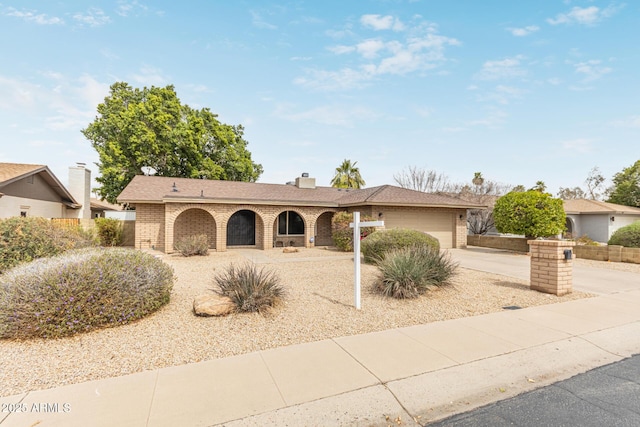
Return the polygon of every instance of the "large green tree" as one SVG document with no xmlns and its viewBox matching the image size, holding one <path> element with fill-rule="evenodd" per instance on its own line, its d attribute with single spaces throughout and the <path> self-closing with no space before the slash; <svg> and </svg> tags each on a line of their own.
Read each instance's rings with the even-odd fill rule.
<svg viewBox="0 0 640 427">
<path fill-rule="evenodd" d="M 499 198 L 496 202 L 493 213 L 496 228 L 502 233 L 520 234 L 530 238 L 554 236 L 560 234 L 565 228 L 566 216 L 561 199 L 553 198 L 550 194 L 535 190 L 530 190 L 523 192 L 511 192 Z"/>
<path fill-rule="evenodd" d="M 95 179 L 101 186 L 96 189 L 100 197 L 114 203 L 119 194 L 135 175 L 142 174 L 142 166 L 152 167 L 159 176 L 229 180 L 255 182 L 263 172 L 262 165 L 253 162 L 247 147 L 248 142 L 243 139 L 243 127 L 224 124 L 207 108 L 196 110 L 180 102 L 173 86 L 145 88 L 141 89 L 133 88 L 123 81 L 111 85 L 109 96 L 97 108 L 98 116 L 82 132 L 99 154 L 98 167 L 101 175 Z"/>
<path fill-rule="evenodd" d="M 358 166 L 356 168 L 357 161 L 352 163 L 350 160 L 345 159 L 339 167 L 335 169 L 335 174 L 331 182 L 331 186 L 338 188 L 354 188 L 358 189 L 364 187 L 365 182 L 361 176 Z"/>
<path fill-rule="evenodd" d="M 613 180 L 613 186 L 608 190 L 609 194 L 608 202 L 635 207 L 640 207 L 640 160 L 637 160 L 632 166 L 625 168 L 620 172 L 615 174 Z"/>
</svg>

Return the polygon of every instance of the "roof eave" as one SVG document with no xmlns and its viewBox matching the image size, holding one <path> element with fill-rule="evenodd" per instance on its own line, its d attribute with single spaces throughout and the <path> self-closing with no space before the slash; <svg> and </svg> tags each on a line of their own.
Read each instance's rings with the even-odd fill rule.
<svg viewBox="0 0 640 427">
<path fill-rule="evenodd" d="M 452 205 L 432 203 L 419 203 L 385 202 L 379 202 L 363 201 L 365 202 L 342 203 L 338 206 L 343 207 L 368 206 L 392 206 L 415 207 L 438 208 L 466 209 L 486 209 L 489 207 L 485 205 Z"/>
<path fill-rule="evenodd" d="M 156 203 L 173 203 L 177 202 L 184 203 L 195 203 L 226 204 L 262 205 L 269 205 L 286 206 L 290 205 L 311 207 L 315 206 L 322 207 L 339 207 L 338 203 L 332 202 L 294 200 L 275 200 L 253 199 L 233 199 L 198 197 L 187 197 L 165 196 L 162 200 Z M 138 201 L 130 203 L 149 203 L 144 201 Z"/>
</svg>

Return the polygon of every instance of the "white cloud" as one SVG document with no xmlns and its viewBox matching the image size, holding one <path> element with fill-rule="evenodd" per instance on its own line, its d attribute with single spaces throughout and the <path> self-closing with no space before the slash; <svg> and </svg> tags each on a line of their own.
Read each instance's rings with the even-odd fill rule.
<svg viewBox="0 0 640 427">
<path fill-rule="evenodd" d="M 252 19 L 252 25 L 253 25 L 258 28 L 263 29 L 274 30 L 278 28 L 276 25 L 266 22 L 264 19 L 258 12 L 251 10 L 250 12 Z"/>
<path fill-rule="evenodd" d="M 472 126 L 481 126 L 486 127 L 490 129 L 496 129 L 502 127 L 500 126 L 506 122 L 507 113 L 499 109 L 491 108 L 485 118 L 468 121 L 465 125 Z"/>
<path fill-rule="evenodd" d="M 571 64 L 575 67 L 575 72 L 583 76 L 582 83 L 588 83 L 599 79 L 603 76 L 614 70 L 611 67 L 603 66 L 600 60 L 590 60 Z"/>
<path fill-rule="evenodd" d="M 383 16 L 376 14 L 366 14 L 361 16 L 360 21 L 363 26 L 377 31 L 384 30 L 403 31 L 405 28 L 404 24 L 397 18 L 390 15 Z"/>
<path fill-rule="evenodd" d="M 147 65 L 146 65 L 141 68 L 139 73 L 132 76 L 133 81 L 134 81 L 145 86 L 163 86 L 167 84 L 168 79 L 163 75 L 161 70 Z"/>
<path fill-rule="evenodd" d="M 436 25 L 421 22 L 407 30 L 407 37 L 386 37 L 369 38 L 358 41 L 351 45 L 342 45 L 332 46 L 327 49 L 337 55 L 358 54 L 361 62 L 336 70 L 326 70 L 310 68 L 305 70 L 306 76 L 295 78 L 294 83 L 314 89 L 331 90 L 339 90 L 362 87 L 377 77 L 388 75 L 405 75 L 409 73 L 431 70 L 446 62 L 445 51 L 447 47 L 461 45 L 458 40 L 438 34 Z M 377 28 L 392 28 L 395 21 L 376 15 L 365 15 L 365 22 Z"/>
<path fill-rule="evenodd" d="M 577 139 L 561 141 L 561 145 L 563 149 L 568 150 L 573 152 L 584 153 L 590 153 L 593 149 L 592 144 L 593 140 L 582 138 L 577 138 Z"/>
<path fill-rule="evenodd" d="M 385 48 L 385 44 L 381 40 L 377 39 L 369 39 L 357 44 L 355 48 L 364 58 L 371 59 L 377 57 L 379 51 Z"/>
<path fill-rule="evenodd" d="M 571 24 L 594 25 L 603 20 L 612 16 L 624 6 L 617 6 L 611 5 L 604 9 L 601 9 L 596 6 L 591 6 L 583 8 L 581 7 L 573 7 L 568 13 L 560 13 L 554 18 L 548 18 L 547 22 L 552 25 Z"/>
<path fill-rule="evenodd" d="M 555 78 L 551 78 L 547 79 L 547 82 L 550 84 L 555 86 L 560 84 L 562 82 L 561 79 L 557 78 L 553 77 Z"/>
<path fill-rule="evenodd" d="M 294 56 L 289 59 L 292 61 L 309 61 L 313 59 L 311 56 Z"/>
<path fill-rule="evenodd" d="M 26 110 L 39 104 L 37 101 L 41 90 L 39 86 L 16 79 L 0 76 L 0 109 L 5 109 L 9 110 L 14 109 L 24 109 Z"/>
<path fill-rule="evenodd" d="M 20 11 L 12 7 L 8 7 L 2 15 L 9 16 L 19 18 L 24 20 L 28 22 L 33 22 L 40 25 L 57 25 L 64 24 L 64 20 L 60 18 L 56 17 L 51 17 L 45 14 L 39 13 L 29 10 L 24 10 Z"/>
<path fill-rule="evenodd" d="M 507 32 L 508 30 L 512 35 L 520 37 L 526 36 L 538 31 L 540 29 L 538 26 L 532 25 L 531 26 L 527 26 L 522 28 L 507 28 Z"/>
<path fill-rule="evenodd" d="M 316 122 L 324 125 L 352 127 L 356 121 L 370 121 L 380 117 L 380 115 L 365 107 L 359 106 L 347 107 L 336 105 L 330 105 L 317 107 L 306 111 L 299 111 L 291 105 L 282 104 L 277 106 L 274 115 L 279 118 L 290 121 L 297 122 Z"/>
<path fill-rule="evenodd" d="M 111 21 L 110 17 L 105 14 L 101 9 L 97 8 L 91 8 L 85 13 L 77 13 L 73 15 L 73 19 L 80 23 L 82 25 L 86 25 L 92 27 L 96 27 L 104 25 L 110 23 Z"/>
<path fill-rule="evenodd" d="M 481 101 L 497 102 L 498 104 L 505 105 L 509 104 L 513 99 L 520 99 L 527 91 L 511 86 L 497 85 L 494 90 L 485 94 L 478 96 L 478 100 Z"/>
<path fill-rule="evenodd" d="M 336 46 L 328 47 L 327 49 L 332 52 L 336 54 L 340 55 L 353 52 L 356 51 L 356 47 L 353 46 L 340 45 Z"/>
<path fill-rule="evenodd" d="M 487 61 L 483 64 L 481 71 L 477 73 L 475 77 L 480 80 L 492 80 L 505 79 L 517 77 L 522 77 L 526 75 L 526 71 L 521 66 L 521 61 L 525 58 L 519 54 L 518 56 L 507 58 L 501 60 Z"/>
<path fill-rule="evenodd" d="M 116 12 L 119 16 L 127 17 L 138 12 L 144 13 L 148 11 L 148 7 L 142 4 L 135 0 L 131 1 L 120 0 L 117 7 Z"/>
<path fill-rule="evenodd" d="M 640 115 L 634 115 L 636 116 L 632 116 L 619 120 L 612 121 L 610 124 L 617 127 L 621 127 L 640 128 Z"/>
</svg>

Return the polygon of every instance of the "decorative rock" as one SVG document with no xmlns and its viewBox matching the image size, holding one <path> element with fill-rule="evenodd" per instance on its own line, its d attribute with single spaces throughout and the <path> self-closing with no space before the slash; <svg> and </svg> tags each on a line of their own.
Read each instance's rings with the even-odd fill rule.
<svg viewBox="0 0 640 427">
<path fill-rule="evenodd" d="M 293 247 L 286 247 L 284 248 L 283 249 L 283 253 L 294 253 L 299 252 L 297 248 Z"/>
<path fill-rule="evenodd" d="M 224 316 L 229 314 L 235 310 L 236 306 L 232 299 L 228 297 L 211 293 L 212 294 L 201 295 L 195 298 L 193 305 L 194 313 L 198 316 Z"/>
</svg>

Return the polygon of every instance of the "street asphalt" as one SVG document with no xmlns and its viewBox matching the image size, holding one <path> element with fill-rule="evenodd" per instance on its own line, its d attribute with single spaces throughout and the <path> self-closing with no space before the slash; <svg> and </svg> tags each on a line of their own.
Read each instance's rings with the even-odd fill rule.
<svg viewBox="0 0 640 427">
<path fill-rule="evenodd" d="M 432 427 L 447 426 L 453 427 L 490 426 L 494 427 L 509 426 L 579 426 L 583 427 L 620 426 L 640 426 L 640 355 L 636 355 L 621 361 L 603 366 L 546 387 L 520 395 L 516 397 L 494 403 L 469 412 L 456 415 L 428 425 Z"/>
</svg>

